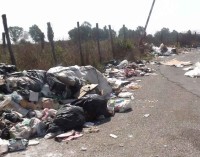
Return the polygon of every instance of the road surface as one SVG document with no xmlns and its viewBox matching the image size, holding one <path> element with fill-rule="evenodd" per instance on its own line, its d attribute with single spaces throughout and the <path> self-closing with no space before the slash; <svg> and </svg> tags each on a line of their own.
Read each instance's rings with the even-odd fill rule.
<svg viewBox="0 0 200 157">
<path fill-rule="evenodd" d="M 180 68 L 173 67 L 162 65 L 152 65 L 158 75 L 156 76 L 147 76 L 140 78 L 142 87 L 140 90 L 135 91 L 135 99 L 132 104 L 133 111 L 126 113 L 117 113 L 110 121 L 99 126 L 100 131 L 97 133 L 84 134 L 84 136 L 74 141 L 60 143 L 53 140 L 47 140 L 41 139 L 39 145 L 28 147 L 26 151 L 11 153 L 6 155 L 6 157 L 83 157 L 153 157 L 200 157 L 200 78 L 191 78 L 184 76 L 184 71 Z M 171 57 L 166 57 L 161 60 L 169 60 L 173 58 L 184 61 L 191 61 L 195 63 L 200 60 L 200 51 L 195 50 L 187 54 L 182 54 Z M 118 138 L 113 138 L 108 135 L 112 133 L 118 136 Z M 86 151 L 81 150 L 82 147 L 86 147 Z M 148 117 L 144 117 L 145 113 L 150 115 Z"/>
</svg>

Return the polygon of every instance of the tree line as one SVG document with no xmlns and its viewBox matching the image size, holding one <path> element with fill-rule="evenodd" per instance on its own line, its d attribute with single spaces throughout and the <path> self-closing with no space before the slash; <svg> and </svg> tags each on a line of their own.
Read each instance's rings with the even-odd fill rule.
<svg viewBox="0 0 200 157">
<path fill-rule="evenodd" d="M 195 32 L 193 34 L 190 29 L 188 31 L 184 33 L 178 32 L 175 30 L 171 31 L 167 28 L 162 28 L 161 30 L 156 32 L 154 35 L 150 34 L 146 34 L 146 42 L 151 43 L 158 46 L 162 43 L 166 44 L 167 45 L 175 45 L 179 44 L 182 47 L 189 46 L 187 47 L 196 46 L 200 43 L 200 35 Z M 38 26 L 34 24 L 30 28 L 29 26 L 29 31 L 25 31 L 22 27 L 17 26 L 13 26 L 8 28 L 9 30 L 10 37 L 14 44 L 28 42 L 29 36 L 35 43 L 39 43 L 39 42 L 43 43 L 45 40 L 45 36 L 44 34 Z M 80 26 L 79 31 L 81 38 L 82 41 L 96 40 L 97 36 L 97 30 L 99 35 L 98 36 L 100 41 L 109 39 L 109 30 L 106 25 L 105 27 L 104 25 L 103 29 L 94 27 L 92 29 L 92 25 L 88 22 L 84 21 Z M 135 30 L 131 29 L 126 28 L 128 27 L 123 26 L 118 32 L 111 30 L 113 38 L 118 38 L 126 40 L 128 39 L 133 41 L 138 42 L 141 37 L 144 36 L 145 32 L 144 31 L 144 27 L 140 26 L 138 26 Z M 79 36 L 77 27 L 74 28 L 67 32 L 71 41 L 78 41 Z M 50 38 L 52 37 L 48 37 L 48 39 Z"/>
</svg>

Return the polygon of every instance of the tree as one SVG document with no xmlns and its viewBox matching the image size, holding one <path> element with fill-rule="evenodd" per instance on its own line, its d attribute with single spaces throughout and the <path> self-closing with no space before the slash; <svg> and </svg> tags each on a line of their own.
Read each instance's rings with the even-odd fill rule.
<svg viewBox="0 0 200 157">
<path fill-rule="evenodd" d="M 86 41 L 91 39 L 92 35 L 92 30 L 91 25 L 90 23 L 85 21 L 85 22 L 82 23 L 80 27 L 80 32 L 81 40 Z M 75 28 L 73 29 L 68 32 L 70 39 L 75 40 L 73 41 L 78 41 L 78 28 Z"/>
<path fill-rule="evenodd" d="M 57 59 L 55 53 L 55 49 L 54 42 L 53 37 L 54 39 L 54 33 L 50 23 L 49 21 L 47 24 L 47 31 L 48 39 L 50 43 L 52 48 L 52 52 L 55 64 L 57 64 Z M 43 35 L 44 37 L 44 34 Z"/>
<path fill-rule="evenodd" d="M 38 26 L 36 25 L 34 25 L 29 28 L 29 33 L 34 42 L 38 43 L 39 42 L 41 41 L 41 36 L 42 32 Z"/>
<path fill-rule="evenodd" d="M 11 40 L 15 43 L 17 43 L 20 38 L 21 36 L 22 38 L 23 32 L 23 28 L 22 27 L 14 26 L 12 27 L 10 27 L 8 28 Z"/>
<path fill-rule="evenodd" d="M 132 32 L 134 32 L 134 38 L 136 41 L 142 39 L 140 38 L 144 37 L 145 33 L 144 27 L 140 26 L 138 26 L 136 30 Z"/>
<path fill-rule="evenodd" d="M 124 37 L 128 35 L 128 28 L 127 27 L 124 27 L 120 28 L 120 29 L 118 33 L 118 37 L 121 38 L 126 38 Z"/>
</svg>

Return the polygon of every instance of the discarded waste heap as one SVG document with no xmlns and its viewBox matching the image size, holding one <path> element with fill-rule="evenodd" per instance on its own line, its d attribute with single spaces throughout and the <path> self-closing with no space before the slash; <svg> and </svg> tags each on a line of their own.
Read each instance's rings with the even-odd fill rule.
<svg viewBox="0 0 200 157">
<path fill-rule="evenodd" d="M 118 64 L 107 64 L 105 74 L 103 74 L 92 66 L 73 66 L 67 67 L 59 66 L 50 68 L 48 71 L 42 70 L 32 70 L 16 71 L 16 67 L 12 65 L 1 64 L 0 67 L 0 118 L 0 154 L 7 152 L 16 151 L 26 149 L 27 146 L 32 144 L 31 139 L 35 137 L 54 138 L 59 141 L 77 138 L 83 135 L 81 129 L 84 127 L 94 127 L 89 130 L 90 131 L 98 132 L 98 128 L 93 125 L 99 120 L 113 116 L 115 112 L 124 112 L 131 109 L 131 99 L 134 99 L 133 91 L 141 87 L 135 81 L 132 77 L 135 76 L 143 76 L 153 71 L 146 67 L 143 62 L 135 63 L 130 63 L 126 60 L 125 60 Z"/>
</svg>

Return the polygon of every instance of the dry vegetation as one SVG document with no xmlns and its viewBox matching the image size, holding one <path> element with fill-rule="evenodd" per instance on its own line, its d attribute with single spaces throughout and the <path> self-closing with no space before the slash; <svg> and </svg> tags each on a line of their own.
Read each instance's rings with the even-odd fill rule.
<svg viewBox="0 0 200 157">
<path fill-rule="evenodd" d="M 38 69 L 42 69 L 46 70 L 53 66 L 55 66 L 53 61 L 50 44 L 46 42 L 43 51 L 40 44 L 22 43 L 20 44 L 12 45 L 12 49 L 13 49 L 17 64 L 18 70 Z M 102 57 L 102 62 L 104 63 L 110 60 L 115 59 L 121 60 L 126 59 L 131 60 L 135 60 L 139 58 L 139 52 L 135 45 L 133 41 L 130 40 L 126 41 L 116 40 L 114 43 L 114 53 L 113 55 L 111 45 L 109 40 L 105 40 L 100 42 L 100 49 Z M 67 66 L 76 65 L 80 65 L 80 53 L 79 49 L 78 44 L 71 41 L 55 41 L 55 47 L 56 55 L 59 65 Z M 97 68 L 100 66 L 99 60 L 99 56 L 97 47 L 97 43 L 94 41 L 89 41 L 82 44 L 82 48 L 84 60 L 85 65 L 92 65 Z M 10 64 L 9 52 L 6 47 L 6 58 L 1 47 L 0 54 L 0 58 L 1 62 Z"/>
</svg>

